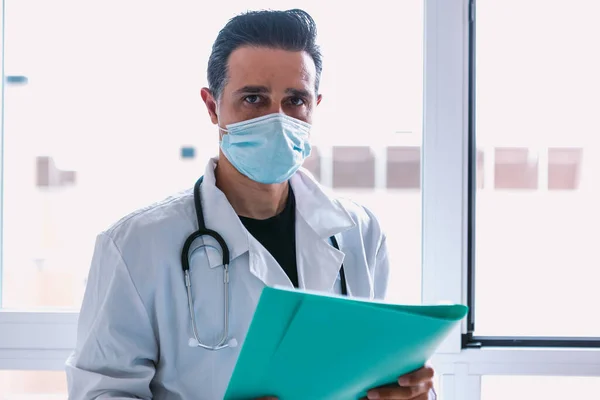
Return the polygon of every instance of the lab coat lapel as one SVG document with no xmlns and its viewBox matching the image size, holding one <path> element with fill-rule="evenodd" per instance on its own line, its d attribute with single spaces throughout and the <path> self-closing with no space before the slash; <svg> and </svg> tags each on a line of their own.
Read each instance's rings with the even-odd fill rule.
<svg viewBox="0 0 600 400">
<path fill-rule="evenodd" d="M 297 261 L 300 287 L 308 290 L 325 291 L 331 291 L 338 275 L 345 256 L 343 252 L 334 248 L 330 243 L 328 238 L 323 238 L 318 235 L 314 231 L 303 218 L 297 215 L 296 226 L 296 241 Z"/>
<path fill-rule="evenodd" d="M 326 194 L 307 172 L 302 169 L 290 180 L 296 197 L 297 210 L 296 215 L 296 248 L 299 279 L 301 288 L 319 291 L 332 291 L 345 257 L 343 247 L 339 251 L 331 244 L 330 237 L 352 228 L 355 224 L 351 217 L 341 204 Z M 351 282 L 348 282 L 349 295 Z"/>
<path fill-rule="evenodd" d="M 296 203 L 296 255 L 300 287 L 311 290 L 324 291 L 332 290 L 345 257 L 340 239 L 341 251 L 334 248 L 330 241 L 330 237 L 354 227 L 355 223 L 341 204 L 327 195 L 316 181 L 304 169 L 300 169 L 292 178 L 290 182 L 294 191 Z M 292 288 L 293 286 L 287 275 L 274 258 L 245 228 L 224 194 L 217 188 L 214 170 L 218 159 L 212 159 L 206 168 L 203 182 L 201 186 L 201 196 L 206 227 L 218 232 L 229 246 L 231 262 L 248 251 L 249 255 L 249 271 L 267 286 L 280 286 Z M 209 246 L 206 250 L 211 268 L 222 265 L 220 254 Z M 218 245 L 212 238 L 204 238 L 195 246 L 196 250 L 204 243 L 210 246 Z M 348 284 L 349 293 L 352 284 L 349 279 Z"/>
</svg>

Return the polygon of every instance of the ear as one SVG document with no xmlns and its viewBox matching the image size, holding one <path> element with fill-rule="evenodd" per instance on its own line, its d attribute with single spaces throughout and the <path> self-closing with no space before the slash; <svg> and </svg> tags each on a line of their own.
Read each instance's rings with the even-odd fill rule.
<svg viewBox="0 0 600 400">
<path fill-rule="evenodd" d="M 210 117 L 213 124 L 218 124 L 217 107 L 217 102 L 211 92 L 209 88 L 202 88 L 200 93 L 203 100 L 205 104 Z"/>
<path fill-rule="evenodd" d="M 322 94 L 319 94 L 317 97 L 317 105 L 319 105 L 322 99 Z"/>
</svg>

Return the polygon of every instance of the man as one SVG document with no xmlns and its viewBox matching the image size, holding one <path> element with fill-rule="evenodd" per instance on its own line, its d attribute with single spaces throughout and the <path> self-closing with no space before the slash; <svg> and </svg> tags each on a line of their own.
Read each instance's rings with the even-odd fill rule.
<svg viewBox="0 0 600 400">
<path fill-rule="evenodd" d="M 322 66 L 320 51 L 315 43 L 316 29 L 312 18 L 302 10 L 249 12 L 233 18 L 217 36 L 208 65 L 208 87 L 200 91 L 212 122 L 219 128 L 220 156 L 209 162 L 198 190 L 187 191 L 129 215 L 98 236 L 80 316 L 76 349 L 67 362 L 70 399 L 138 398 L 171 399 L 222 399 L 241 348 L 235 342 L 243 342 L 263 287 L 277 285 L 381 299 L 386 295 L 389 269 L 385 237 L 375 217 L 365 207 L 330 197 L 300 165 L 310 153 L 310 126 L 314 112 L 321 99 L 318 89 Z M 433 369 L 426 367 L 398 379 L 398 383 L 369 391 L 368 399 L 400 399 L 425 400 L 434 395 L 432 388 Z M 188 253 L 181 256 L 181 246 L 199 227 L 203 218 L 207 228 L 222 234 L 223 243 L 205 237 Z M 229 251 L 229 309 L 223 300 L 223 253 L 214 252 L 224 244 Z M 190 291 L 193 304 L 188 303 L 181 264 L 190 261 Z M 196 330 L 187 308 L 192 307 Z M 193 197 L 197 191 L 201 213 Z"/>
</svg>

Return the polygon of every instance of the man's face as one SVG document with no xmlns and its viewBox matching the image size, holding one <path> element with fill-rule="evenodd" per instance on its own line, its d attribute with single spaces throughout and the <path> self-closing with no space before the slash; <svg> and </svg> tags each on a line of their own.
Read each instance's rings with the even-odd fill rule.
<svg viewBox="0 0 600 400">
<path fill-rule="evenodd" d="M 320 102 L 321 96 L 316 94 L 315 89 L 316 70 L 314 62 L 308 53 L 258 47 L 241 47 L 231 53 L 228 63 L 228 77 L 221 96 L 218 102 L 204 88 L 202 92 L 202 96 L 207 106 L 212 122 L 224 128 L 229 124 L 254 118 L 273 113 L 283 113 L 289 116 L 311 123 L 314 109 Z"/>
</svg>

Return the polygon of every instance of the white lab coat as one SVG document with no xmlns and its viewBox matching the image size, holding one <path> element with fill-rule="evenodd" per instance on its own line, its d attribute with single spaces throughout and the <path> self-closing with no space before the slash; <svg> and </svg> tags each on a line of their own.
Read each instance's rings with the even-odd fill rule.
<svg viewBox="0 0 600 400">
<path fill-rule="evenodd" d="M 222 399 L 263 287 L 276 285 L 293 287 L 287 275 L 264 247 L 248 233 L 224 195 L 215 185 L 216 160 L 212 158 L 207 167 L 200 190 L 206 226 L 219 232 L 227 243 L 231 252 L 230 275 L 230 335 L 239 343 L 238 347 L 212 351 L 187 346 L 192 333 L 181 263 L 181 248 L 186 238 L 198 228 L 191 189 L 129 215 L 98 235 L 78 324 L 76 348 L 66 363 L 70 400 L 138 398 L 162 400 Z M 297 262 L 300 287 L 316 291 L 339 293 L 341 288 L 338 272 L 343 261 L 349 295 L 373 299 L 384 299 L 388 281 L 389 267 L 385 236 L 370 210 L 349 201 L 335 199 L 326 193 L 307 171 L 300 169 L 291 180 L 296 200 L 296 222 Z M 192 253 L 190 267 L 196 318 L 200 338 L 204 343 L 213 344 L 218 341 L 223 329 L 223 271 L 219 254 L 211 248 L 200 248 Z M 328 239 L 335 234 L 341 250 L 334 249 Z"/>
</svg>

